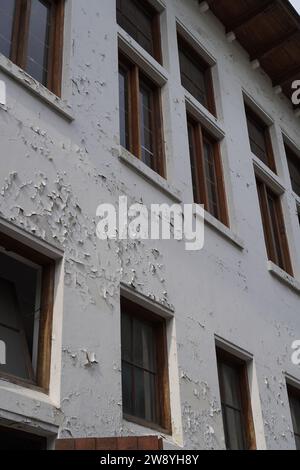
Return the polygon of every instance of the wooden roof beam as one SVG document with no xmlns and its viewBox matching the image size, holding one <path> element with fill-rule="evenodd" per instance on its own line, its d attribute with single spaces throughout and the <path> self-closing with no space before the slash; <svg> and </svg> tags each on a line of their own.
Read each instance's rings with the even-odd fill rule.
<svg viewBox="0 0 300 470">
<path fill-rule="evenodd" d="M 279 86 L 283 87 L 285 85 L 295 80 L 300 79 L 300 65 L 298 65 L 284 73 L 280 76 L 279 76 L 273 81 L 273 85 L 274 87 Z"/>
<path fill-rule="evenodd" d="M 263 13 L 270 7 L 277 4 L 277 0 L 259 0 L 258 5 L 250 9 L 243 14 L 236 18 L 229 24 L 227 25 L 226 30 L 227 33 L 231 32 L 235 32 L 257 17 Z"/>
<path fill-rule="evenodd" d="M 269 56 L 272 52 L 276 51 L 278 48 L 283 47 L 288 44 L 288 42 L 294 38 L 300 33 L 300 29 L 293 29 L 286 34 L 266 45 L 264 45 L 259 49 L 252 55 L 251 56 L 251 61 L 256 60 L 260 61 L 265 58 Z"/>
</svg>

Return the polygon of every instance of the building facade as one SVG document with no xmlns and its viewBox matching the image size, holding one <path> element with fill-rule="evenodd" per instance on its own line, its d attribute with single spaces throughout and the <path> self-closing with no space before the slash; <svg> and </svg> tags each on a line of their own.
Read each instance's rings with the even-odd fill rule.
<svg viewBox="0 0 300 470">
<path fill-rule="evenodd" d="M 6 97 L 0 107 L 0 334 L 2 361 L 0 368 L 0 436 L 7 446 L 60 447 L 59 440 L 162 436 L 164 449 L 294 449 L 300 446 L 300 372 L 297 351 L 300 347 L 300 153 L 299 110 L 293 106 L 289 94 L 300 64 L 283 64 L 284 48 L 290 47 L 290 61 L 299 56 L 299 15 L 284 2 L 167 0 L 91 0 L 41 1 L 0 1 L 0 80 L 5 83 Z M 205 205 L 205 241 L 203 250 L 187 251 L 183 240 L 98 239 L 97 234 L 97 208 L 102 203 L 118 206 L 120 196 L 126 196 L 129 204 L 189 204 L 194 202 Z M 249 35 L 260 44 L 259 54 L 252 56 L 246 46 Z M 222 11 L 233 23 L 223 25 Z"/>
</svg>

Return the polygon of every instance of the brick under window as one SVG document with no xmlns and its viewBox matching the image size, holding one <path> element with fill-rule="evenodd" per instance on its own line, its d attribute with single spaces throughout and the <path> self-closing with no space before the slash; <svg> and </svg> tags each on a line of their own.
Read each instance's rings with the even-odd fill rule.
<svg viewBox="0 0 300 470">
<path fill-rule="evenodd" d="M 276 194 L 263 182 L 257 178 L 257 186 L 260 206 L 263 226 L 266 246 L 269 260 L 273 262 L 289 274 L 293 276 L 293 271 L 290 256 L 287 237 L 285 227 L 280 198 L 281 197 Z"/>
<path fill-rule="evenodd" d="M 0 3 L 0 52 L 10 59 L 17 65 L 25 70 L 34 78 L 59 96 L 61 92 L 61 78 L 62 56 L 64 13 L 64 0 L 2 0 Z"/>
<path fill-rule="evenodd" d="M 247 364 L 238 358 L 220 349 L 217 349 L 217 355 L 219 382 L 222 410 L 226 447 L 229 450 L 252 450 L 256 448 L 255 435 L 251 408 L 247 370 Z"/>
<path fill-rule="evenodd" d="M 188 116 L 188 132 L 190 156 L 193 186 L 194 202 L 200 204 L 204 204 L 206 210 L 212 215 L 226 225 L 229 224 L 227 209 L 225 190 L 221 157 L 219 142 L 204 129 L 202 125 Z"/>
<path fill-rule="evenodd" d="M 212 114 L 216 114 L 211 67 L 205 61 L 188 43 L 185 39 L 178 35 L 178 40 L 179 56 L 182 86 L 198 101 L 209 110 Z"/>
<path fill-rule="evenodd" d="M 142 161 L 149 167 L 162 176 L 165 176 L 165 168 L 162 131 L 162 120 L 160 88 L 148 78 L 138 66 L 123 56 L 120 56 L 119 65 L 119 106 L 120 128 L 120 144 Z"/>
<path fill-rule="evenodd" d="M 160 428 L 170 432 L 170 418 L 168 372 L 167 350 L 165 326 L 165 320 L 155 315 L 141 307 L 123 298 L 121 302 L 121 321 L 122 373 L 123 417 L 148 427 Z"/>
<path fill-rule="evenodd" d="M 147 0 L 117 0 L 117 21 L 120 26 L 134 39 L 150 54 L 159 62 L 162 62 L 161 52 L 160 29 L 160 15 Z"/>
<path fill-rule="evenodd" d="M 55 265 L 54 261 L 0 232 L 0 339 L 4 347 L 5 363 L 0 365 L 0 378 L 8 380 L 26 386 L 37 386 L 47 392 L 49 388 L 50 370 L 51 342 L 52 318 L 54 291 L 54 275 Z"/>
</svg>

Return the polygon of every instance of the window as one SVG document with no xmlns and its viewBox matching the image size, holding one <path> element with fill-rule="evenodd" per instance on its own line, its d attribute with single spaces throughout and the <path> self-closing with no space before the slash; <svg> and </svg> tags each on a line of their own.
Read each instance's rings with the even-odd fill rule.
<svg viewBox="0 0 300 470">
<path fill-rule="evenodd" d="M 162 136 L 162 121 L 160 97 L 160 89 L 134 64 L 127 59 L 122 57 L 119 63 L 119 102 L 120 124 L 120 141 L 121 145 L 131 152 L 148 166 L 162 176 L 165 176 Z"/>
<path fill-rule="evenodd" d="M 182 86 L 198 101 L 209 110 L 212 114 L 216 114 L 212 79 L 211 68 L 193 48 L 180 36 L 178 36 L 179 58 L 180 64 L 181 78 Z"/>
<path fill-rule="evenodd" d="M 188 116 L 188 129 L 189 145 L 193 185 L 194 201 L 199 204 L 204 204 L 206 210 L 212 215 L 226 225 L 229 223 L 228 218 L 222 167 L 220 148 L 219 142 L 214 139 L 206 130 L 202 128 L 201 124 L 196 122 Z"/>
<path fill-rule="evenodd" d="M 29 451 L 40 450 L 47 450 L 47 438 L 42 437 L 18 430 L 10 428 L 0 427 L 0 450 L 10 451 L 23 450 Z"/>
<path fill-rule="evenodd" d="M 123 410 L 125 418 L 149 427 L 160 427 L 170 432 L 170 419 L 168 373 L 166 342 L 166 328 L 165 321 L 126 299 L 121 299 L 122 367 Z"/>
<path fill-rule="evenodd" d="M 63 32 L 64 0 L 1 0 L 0 5 L 0 52 L 10 59 L 20 67 L 24 69 L 34 78 L 56 94 L 60 96 L 61 88 L 61 76 Z"/>
<path fill-rule="evenodd" d="M 297 155 L 295 153 L 288 145 L 285 145 L 285 147 L 287 158 L 290 175 L 291 179 L 292 187 L 293 191 L 300 197 L 300 157 Z"/>
<path fill-rule="evenodd" d="M 229 450 L 253 450 L 256 448 L 254 427 L 249 392 L 249 388 L 246 363 L 226 352 L 218 349 L 217 352 L 219 383 L 220 389 L 223 423 L 225 434 L 226 448 Z"/>
<path fill-rule="evenodd" d="M 55 266 L 54 261 L 14 240 L 4 234 L 0 234 L 0 340 L 5 344 L 6 362 L 0 366 L 0 377 L 26 385 L 35 385 L 47 391 L 49 387 L 51 344 L 52 314 L 54 291 L 54 272 Z"/>
<path fill-rule="evenodd" d="M 296 445 L 296 449 L 300 451 L 300 391 L 290 386 L 288 386 L 288 393 L 291 413 L 294 433 Z"/>
<path fill-rule="evenodd" d="M 159 62 L 162 62 L 161 54 L 160 31 L 160 14 L 145 0 L 117 0 L 117 21 L 120 26 L 134 39 L 150 54 Z"/>
<path fill-rule="evenodd" d="M 263 163 L 270 167 L 272 171 L 276 172 L 275 162 L 274 157 L 269 127 L 246 105 L 246 114 L 250 144 L 252 153 L 258 157 Z"/>
<path fill-rule="evenodd" d="M 289 274 L 293 276 L 293 272 L 290 257 L 282 210 L 281 206 L 280 197 L 277 195 L 264 183 L 261 180 L 257 179 L 257 186 L 260 206 L 262 218 L 265 240 L 269 259 Z"/>
</svg>

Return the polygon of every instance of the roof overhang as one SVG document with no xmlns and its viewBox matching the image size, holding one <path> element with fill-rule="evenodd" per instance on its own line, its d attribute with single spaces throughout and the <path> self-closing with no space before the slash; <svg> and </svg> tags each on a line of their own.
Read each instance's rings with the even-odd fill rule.
<svg viewBox="0 0 300 470">
<path fill-rule="evenodd" d="M 236 38 L 249 54 L 254 67 L 261 67 L 269 76 L 277 92 L 282 92 L 291 100 L 295 89 L 291 88 L 295 81 L 300 79 L 300 16 L 288 0 L 209 0 L 205 2 L 198 0 L 203 11 L 209 8 L 224 25 L 226 29 L 227 36 L 231 40 Z"/>
</svg>

